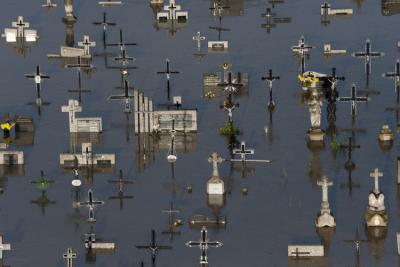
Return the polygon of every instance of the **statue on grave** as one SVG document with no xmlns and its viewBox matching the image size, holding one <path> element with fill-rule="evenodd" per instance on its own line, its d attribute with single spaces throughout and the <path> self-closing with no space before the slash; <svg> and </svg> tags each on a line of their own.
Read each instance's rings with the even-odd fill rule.
<svg viewBox="0 0 400 267">
<path fill-rule="evenodd" d="M 76 18 L 73 13 L 73 0 L 64 0 L 65 12 L 66 14 L 63 19 L 65 23 L 66 22 L 75 22 L 76 20 Z"/>
<path fill-rule="evenodd" d="M 317 90 L 318 89 L 312 89 L 311 95 L 309 100 L 308 102 L 310 115 L 311 127 L 313 129 L 318 129 L 320 128 L 321 120 L 321 113 L 322 101 L 321 96 Z"/>
<path fill-rule="evenodd" d="M 308 130 L 308 134 L 310 141 L 316 141 L 320 142 L 323 141 L 324 131 L 320 128 L 321 124 L 321 119 L 322 97 L 319 91 L 315 88 L 311 88 L 311 95 L 307 103 L 309 106 L 310 117 L 311 127 L 309 131 Z"/>
</svg>

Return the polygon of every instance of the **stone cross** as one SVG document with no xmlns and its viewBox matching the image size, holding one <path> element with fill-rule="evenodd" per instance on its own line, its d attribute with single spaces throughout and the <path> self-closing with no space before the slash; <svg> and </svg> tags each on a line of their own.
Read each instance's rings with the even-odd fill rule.
<svg viewBox="0 0 400 267">
<path fill-rule="evenodd" d="M 380 170 L 377 167 L 376 169 L 375 167 L 374 172 L 370 173 L 370 177 L 373 178 L 374 178 L 374 187 L 373 191 L 375 194 L 379 194 L 380 193 L 379 186 L 379 178 L 383 176 L 383 173 L 378 171 Z"/>
<path fill-rule="evenodd" d="M 197 42 L 197 47 L 199 51 L 201 48 L 201 41 L 205 40 L 206 39 L 205 36 L 201 36 L 201 33 L 199 32 L 198 31 L 194 37 L 193 35 L 193 40 Z"/>
<path fill-rule="evenodd" d="M 75 113 L 78 112 L 82 112 L 82 108 L 77 100 L 70 99 L 68 102 L 68 106 L 62 106 L 62 112 L 68 112 L 69 114 L 70 123 L 74 123 L 75 119 Z"/>
<path fill-rule="evenodd" d="M 73 267 L 73 259 L 77 258 L 77 254 L 72 251 L 74 250 L 70 247 L 71 248 L 68 248 L 66 253 L 63 254 L 63 258 L 67 260 L 67 267 Z"/>
<path fill-rule="evenodd" d="M 24 20 L 23 16 L 18 16 L 18 17 L 16 22 L 12 22 L 12 26 L 17 28 L 17 37 L 24 37 L 24 32 L 25 28 L 29 28 L 30 26 L 31 25 L 27 22 L 24 22 Z"/>
<path fill-rule="evenodd" d="M 208 158 L 208 162 L 213 164 L 213 171 L 212 176 L 215 177 L 219 177 L 218 163 L 219 164 L 223 162 L 223 158 L 218 155 L 219 154 L 215 152 Z"/>
<path fill-rule="evenodd" d="M 90 55 L 90 47 L 95 47 L 96 45 L 96 43 L 92 41 L 90 41 L 90 39 L 88 35 L 84 35 L 83 40 L 82 42 L 78 42 L 78 46 L 83 46 L 84 48 L 84 54 L 85 56 Z"/>
<path fill-rule="evenodd" d="M 0 236 L 0 260 L 3 259 L 3 251 L 7 251 L 11 250 L 11 245 L 7 243 L 3 243 L 3 238 L 4 237 Z"/>
<path fill-rule="evenodd" d="M 331 182 L 329 182 L 329 180 L 327 176 L 323 176 L 322 181 L 318 181 L 317 184 L 317 185 L 322 187 L 322 208 L 326 209 L 329 208 L 328 197 L 328 187 L 333 185 L 333 183 Z"/>
</svg>

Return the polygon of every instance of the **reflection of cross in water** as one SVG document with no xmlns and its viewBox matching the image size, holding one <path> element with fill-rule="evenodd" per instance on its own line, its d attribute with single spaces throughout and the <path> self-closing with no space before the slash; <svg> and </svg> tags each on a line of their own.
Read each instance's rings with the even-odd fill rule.
<svg viewBox="0 0 400 267">
<path fill-rule="evenodd" d="M 218 18 L 218 22 L 219 20 L 218 26 L 213 26 L 209 27 L 209 29 L 216 30 L 218 33 L 218 41 L 221 41 L 221 32 L 224 31 L 229 31 L 231 30 L 227 28 L 223 28 L 222 25 L 222 16 L 219 16 Z"/>
<path fill-rule="evenodd" d="M 349 195 L 351 198 L 352 194 L 353 188 L 360 188 L 360 184 L 356 182 L 353 182 L 352 177 L 352 173 L 353 169 L 351 168 L 347 168 L 348 176 L 348 178 L 347 183 L 341 184 L 340 188 L 343 189 L 341 188 L 347 187 L 348 189 Z"/>
<path fill-rule="evenodd" d="M 167 210 L 162 210 L 162 213 L 166 214 L 168 217 L 169 230 L 167 231 L 163 231 L 162 234 L 165 234 L 169 236 L 169 240 L 172 241 L 174 237 L 174 235 L 180 235 L 181 232 L 179 231 L 174 231 L 174 214 L 181 212 L 179 211 L 181 210 L 174 209 L 172 200 L 170 203 L 170 208 Z"/>
<path fill-rule="evenodd" d="M 399 117 L 400 105 L 399 107 L 400 101 L 400 61 L 398 60 L 397 59 L 394 72 L 387 72 L 382 75 L 383 77 L 392 79 L 394 80 L 396 96 L 396 106 L 394 107 L 384 109 L 387 111 L 395 111 L 396 113 L 396 123 L 398 127 L 399 125 Z"/>
<path fill-rule="evenodd" d="M 109 199 L 119 200 L 120 210 L 124 209 L 123 208 L 123 200 L 126 199 L 132 199 L 133 197 L 134 196 L 130 196 L 124 195 L 123 189 L 124 185 L 129 184 L 133 184 L 133 181 L 128 180 L 123 178 L 123 173 L 121 169 L 119 173 L 119 178 L 115 180 L 110 180 L 107 182 L 111 183 L 119 185 L 118 186 L 118 195 L 109 197 Z"/>
<path fill-rule="evenodd" d="M 68 92 L 73 93 L 78 93 L 78 101 L 80 105 L 81 103 L 81 97 L 82 93 L 88 93 L 92 91 L 87 89 L 82 89 L 81 76 L 81 69 L 79 69 L 77 70 L 78 78 L 78 89 L 74 89 L 68 90 Z"/>
<path fill-rule="evenodd" d="M 66 259 L 67 263 L 67 267 L 73 267 L 73 259 L 76 259 L 77 258 L 77 254 L 73 251 L 73 249 L 69 247 L 67 250 L 67 252 L 63 254 L 63 258 Z"/>
<path fill-rule="evenodd" d="M 267 1 L 271 4 L 272 4 L 272 8 L 275 8 L 275 5 L 278 4 L 282 4 L 286 1 L 282 0 L 271 0 Z"/>
<path fill-rule="evenodd" d="M 300 256 L 310 255 L 310 252 L 304 251 L 305 252 L 300 252 L 298 247 L 296 247 L 296 250 L 291 253 L 291 254 L 295 256 L 297 260 Z"/>
<path fill-rule="evenodd" d="M 366 242 L 369 240 L 364 240 L 360 239 L 359 235 L 359 231 L 357 226 L 355 233 L 355 238 L 351 240 L 344 240 L 344 242 L 349 243 L 353 243 L 355 245 L 356 251 L 355 256 L 356 254 L 356 266 L 359 266 L 360 247 L 361 242 Z"/>
<path fill-rule="evenodd" d="M 46 195 L 46 191 L 41 191 L 41 195 L 36 199 L 31 201 L 32 204 L 37 204 L 41 209 L 43 217 L 44 216 L 46 211 L 46 207 L 51 204 L 55 204 L 56 203 L 55 201 L 51 201 Z"/>
<path fill-rule="evenodd" d="M 367 102 L 371 99 L 369 97 L 365 96 L 358 96 L 355 84 L 353 84 L 351 88 L 351 92 L 350 96 L 346 97 L 340 97 L 339 96 L 338 101 L 343 102 L 350 102 L 351 104 L 351 114 L 352 118 L 355 118 L 356 114 L 356 109 L 358 101 L 359 102 Z"/>
<path fill-rule="evenodd" d="M 355 166 L 354 162 L 352 160 L 352 150 L 355 148 L 360 148 L 360 146 L 358 145 L 353 144 L 352 137 L 349 137 L 348 139 L 348 143 L 347 145 L 341 144 L 340 147 L 343 148 L 347 149 L 348 153 L 347 154 L 347 160 L 345 164 L 345 168 L 353 169 Z"/>
</svg>

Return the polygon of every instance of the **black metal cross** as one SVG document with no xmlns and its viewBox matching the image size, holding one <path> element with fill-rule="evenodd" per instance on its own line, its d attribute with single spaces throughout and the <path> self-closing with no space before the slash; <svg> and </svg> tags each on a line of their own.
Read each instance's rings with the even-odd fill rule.
<svg viewBox="0 0 400 267">
<path fill-rule="evenodd" d="M 353 161 L 352 160 L 352 150 L 355 148 L 360 148 L 360 145 L 357 145 L 353 144 L 352 137 L 349 137 L 348 139 L 348 143 L 347 145 L 341 144 L 340 147 L 343 148 L 347 149 L 348 153 L 348 155 L 347 153 L 348 158 L 345 164 L 345 167 L 349 169 L 353 169 L 355 165 Z"/>
<path fill-rule="evenodd" d="M 356 106 L 358 102 L 367 102 L 371 99 L 369 97 L 363 96 L 358 96 L 355 84 L 353 84 L 351 88 L 351 95 L 347 97 L 340 97 L 339 96 L 338 101 L 343 102 L 350 102 L 351 104 L 351 116 L 354 117 L 355 117 L 356 113 Z"/>
<path fill-rule="evenodd" d="M 156 241 L 156 234 L 155 230 L 151 230 L 151 241 L 149 245 L 136 245 L 136 248 L 139 249 L 145 249 L 150 250 L 151 254 L 152 261 L 153 265 L 155 264 L 157 253 L 159 250 L 172 249 L 172 246 L 158 245 Z"/>
<path fill-rule="evenodd" d="M 273 73 L 272 69 L 269 69 L 268 74 L 268 76 L 264 76 L 260 79 L 265 80 L 266 80 L 269 88 L 269 100 L 268 105 L 267 105 L 270 110 L 273 110 L 275 106 L 275 102 L 273 100 L 273 91 L 272 89 L 273 83 L 275 80 L 279 80 L 281 78 L 278 76 L 274 76 Z"/>
</svg>

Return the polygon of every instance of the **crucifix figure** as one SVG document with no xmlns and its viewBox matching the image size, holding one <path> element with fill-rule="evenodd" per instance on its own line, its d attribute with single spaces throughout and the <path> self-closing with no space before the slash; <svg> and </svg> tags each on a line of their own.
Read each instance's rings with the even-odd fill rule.
<svg viewBox="0 0 400 267">
<path fill-rule="evenodd" d="M 332 73 L 331 75 L 327 77 L 329 82 L 331 83 L 331 90 L 327 92 L 327 93 L 326 97 L 328 101 L 327 108 L 327 114 L 328 122 L 332 124 L 336 121 L 336 102 L 338 98 L 337 84 L 340 79 L 341 81 L 345 80 L 345 77 L 341 77 L 336 75 L 336 68 L 332 68 Z"/>
<path fill-rule="evenodd" d="M 196 247 L 200 248 L 201 251 L 200 264 L 208 264 L 207 251 L 209 247 L 213 247 L 217 248 L 222 246 L 223 245 L 221 242 L 217 241 L 209 241 L 208 237 L 207 236 L 207 229 L 204 225 L 201 231 L 201 239 L 198 241 L 190 241 L 185 244 L 189 247 Z"/>
<path fill-rule="evenodd" d="M 10 251 L 11 249 L 11 245 L 7 243 L 3 243 L 3 236 L 0 235 L 0 260 L 4 259 L 3 258 L 3 251 Z"/>
<path fill-rule="evenodd" d="M 77 254 L 75 253 L 71 247 L 70 246 L 67 250 L 67 252 L 63 254 L 63 258 L 66 259 L 67 263 L 67 267 L 73 267 L 73 259 L 76 259 L 77 258 Z"/>
<path fill-rule="evenodd" d="M 94 217 L 94 210 L 97 206 L 105 204 L 104 203 L 104 201 L 100 201 L 94 200 L 94 198 L 92 190 L 89 189 L 88 192 L 88 200 L 84 202 L 80 202 L 79 205 L 80 206 L 84 206 L 88 207 L 89 211 L 89 216 L 88 221 L 91 222 L 96 222 L 96 220 Z"/>
<path fill-rule="evenodd" d="M 89 56 L 90 54 L 90 47 L 95 47 L 96 45 L 97 44 L 93 41 L 90 41 L 89 35 L 84 35 L 83 40 L 84 41 L 78 42 L 78 46 L 82 46 L 84 49 L 84 56 Z"/>
<path fill-rule="evenodd" d="M 338 101 L 343 102 L 350 102 L 351 104 L 351 114 L 352 118 L 354 118 L 356 114 L 356 107 L 358 102 L 366 102 L 370 101 L 370 98 L 365 96 L 358 96 L 355 84 L 353 84 L 351 88 L 351 95 L 347 97 L 340 97 L 339 96 Z"/>
<path fill-rule="evenodd" d="M 36 72 L 32 74 L 25 74 L 25 77 L 29 79 L 33 79 L 35 83 L 36 89 L 36 101 L 34 104 L 39 108 L 43 105 L 47 105 L 51 103 L 45 102 L 43 102 L 41 95 L 41 84 L 42 80 L 49 79 L 50 79 L 50 76 L 46 75 L 41 73 L 39 64 L 36 67 Z"/>
<path fill-rule="evenodd" d="M 304 73 L 305 71 L 305 58 L 308 57 L 309 53 L 314 47 L 312 46 L 306 45 L 304 36 L 300 36 L 302 37 L 300 38 L 297 45 L 291 47 L 291 50 L 296 53 L 297 53 L 298 56 L 300 56 L 301 62 L 301 73 Z"/>
<path fill-rule="evenodd" d="M 171 71 L 170 68 L 170 61 L 167 57 L 166 62 L 166 69 L 163 71 L 158 71 L 157 74 L 164 74 L 166 75 L 167 83 L 167 98 L 169 102 L 170 100 L 170 80 L 171 74 L 178 74 L 181 72 L 177 71 Z"/>
<path fill-rule="evenodd" d="M 353 139 L 354 138 L 350 137 L 348 139 L 348 144 L 346 145 L 341 144 L 340 147 L 343 148 L 347 149 L 348 153 L 348 158 L 345 164 L 345 167 L 348 169 L 353 169 L 355 165 L 353 161 L 352 160 L 352 150 L 355 148 L 360 148 L 360 146 L 358 145 L 353 144 Z"/>
<path fill-rule="evenodd" d="M 274 109 L 275 105 L 275 103 L 273 100 L 273 93 L 272 89 L 273 83 L 275 80 L 279 80 L 281 78 L 278 76 L 273 76 L 273 74 L 272 69 L 269 69 L 268 76 L 264 76 L 263 75 L 262 80 L 266 80 L 269 88 L 269 100 L 268 105 L 267 105 L 270 111 Z"/>
<path fill-rule="evenodd" d="M 322 181 L 318 181 L 316 185 L 321 186 L 322 190 L 322 200 L 320 213 L 318 215 L 316 222 L 316 226 L 319 227 L 335 227 L 336 225 L 335 220 L 330 211 L 328 197 L 328 187 L 333 185 L 333 183 L 329 181 L 328 177 L 327 176 L 323 176 Z"/>
<path fill-rule="evenodd" d="M 201 36 L 200 30 L 199 33 L 198 31 L 194 37 L 193 35 L 193 40 L 196 41 L 197 45 L 197 48 L 199 52 L 201 48 L 201 41 L 205 40 L 206 39 L 205 36 Z"/>
</svg>

